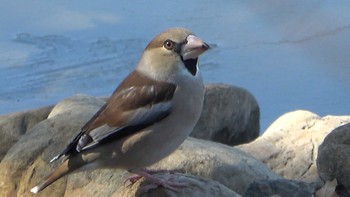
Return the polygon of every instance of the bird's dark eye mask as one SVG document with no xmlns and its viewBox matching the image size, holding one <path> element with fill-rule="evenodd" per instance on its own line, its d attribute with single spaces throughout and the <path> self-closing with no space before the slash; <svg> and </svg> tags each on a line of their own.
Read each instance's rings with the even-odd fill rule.
<svg viewBox="0 0 350 197">
<path fill-rule="evenodd" d="M 165 48 L 169 50 L 172 50 L 181 56 L 181 49 L 183 45 L 187 43 L 187 40 L 183 41 L 184 42 L 177 43 L 169 39 L 165 41 L 163 45 L 164 47 Z"/>
<path fill-rule="evenodd" d="M 184 60 L 181 54 L 181 49 L 184 44 L 187 44 L 187 39 L 182 42 L 178 43 L 175 42 L 169 39 L 165 41 L 163 45 L 166 49 L 171 50 L 172 50 L 178 54 L 180 55 L 182 61 L 187 69 L 193 76 L 196 74 L 197 70 L 196 66 L 197 64 L 198 58 L 192 59 Z"/>
</svg>

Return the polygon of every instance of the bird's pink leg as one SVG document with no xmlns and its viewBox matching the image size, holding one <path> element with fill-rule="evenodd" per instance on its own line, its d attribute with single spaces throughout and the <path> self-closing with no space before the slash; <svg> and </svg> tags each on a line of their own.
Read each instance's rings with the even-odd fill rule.
<svg viewBox="0 0 350 197">
<path fill-rule="evenodd" d="M 174 171 L 162 170 L 153 170 L 142 169 L 138 170 L 131 171 L 137 175 L 134 175 L 128 178 L 125 182 L 130 181 L 132 185 L 133 184 L 141 178 L 143 177 L 148 180 L 152 182 L 152 184 L 142 187 L 142 190 L 147 191 L 151 189 L 158 188 L 156 187 L 160 186 L 177 192 L 179 187 L 186 187 L 189 185 L 185 183 L 180 183 L 173 180 L 172 181 L 173 177 L 174 176 L 170 175 L 174 173 Z M 159 173 L 163 173 L 165 174 L 162 179 L 152 175 Z"/>
</svg>

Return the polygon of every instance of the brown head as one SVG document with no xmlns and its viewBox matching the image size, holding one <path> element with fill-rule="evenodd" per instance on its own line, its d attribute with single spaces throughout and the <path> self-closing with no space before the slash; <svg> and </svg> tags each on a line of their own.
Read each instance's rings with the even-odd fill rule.
<svg viewBox="0 0 350 197">
<path fill-rule="evenodd" d="M 148 45 L 145 49 L 141 59 L 136 69 L 141 72 L 154 78 L 165 80 L 166 76 L 172 76 L 178 74 L 183 71 L 185 71 L 195 76 L 197 72 L 197 64 L 198 56 L 200 55 L 208 49 L 209 49 L 209 45 L 204 42 L 194 35 L 190 30 L 183 28 L 170 28 L 161 33 L 154 38 Z M 171 81 L 172 79 L 167 80 Z"/>
</svg>

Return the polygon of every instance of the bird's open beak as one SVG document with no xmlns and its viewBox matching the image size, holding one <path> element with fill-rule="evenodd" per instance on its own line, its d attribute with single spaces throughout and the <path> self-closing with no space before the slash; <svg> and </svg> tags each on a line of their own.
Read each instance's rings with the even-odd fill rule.
<svg viewBox="0 0 350 197">
<path fill-rule="evenodd" d="M 207 44 L 197 37 L 193 35 L 189 35 L 186 40 L 188 41 L 182 46 L 181 53 L 183 60 L 194 59 L 210 48 L 208 44 Z"/>
</svg>

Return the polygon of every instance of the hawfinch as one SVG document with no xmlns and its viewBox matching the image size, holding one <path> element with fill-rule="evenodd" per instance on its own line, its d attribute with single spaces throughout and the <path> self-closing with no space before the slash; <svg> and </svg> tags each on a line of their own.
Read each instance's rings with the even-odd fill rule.
<svg viewBox="0 0 350 197">
<path fill-rule="evenodd" d="M 152 181 L 162 186 L 171 188 L 172 184 L 158 179 L 144 168 L 159 161 L 173 152 L 189 136 L 201 114 L 204 96 L 204 86 L 198 66 L 198 56 L 209 49 L 208 45 L 187 29 L 181 28 L 170 28 L 154 38 L 145 49 L 136 67 L 115 90 L 106 103 L 82 128 L 80 132 L 72 141 L 62 153 L 53 158 L 50 162 L 63 158 L 61 164 L 47 177 L 39 184 L 30 190 L 34 193 L 37 193 L 65 175 L 77 171 L 100 168 L 118 168 L 127 170 Z"/>
</svg>

